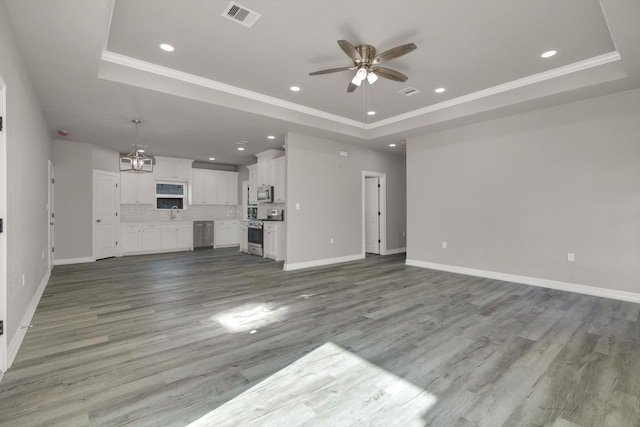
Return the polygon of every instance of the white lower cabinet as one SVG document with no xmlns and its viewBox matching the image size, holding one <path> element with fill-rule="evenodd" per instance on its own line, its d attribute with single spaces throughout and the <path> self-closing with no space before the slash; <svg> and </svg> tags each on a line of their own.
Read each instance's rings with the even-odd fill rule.
<svg viewBox="0 0 640 427">
<path fill-rule="evenodd" d="M 248 251 L 248 221 L 244 220 L 239 221 L 240 227 L 240 237 L 239 248 L 240 252 L 244 252 L 247 253 Z"/>
<path fill-rule="evenodd" d="M 237 246 L 240 246 L 240 221 L 236 219 L 234 220 L 214 220 L 214 248 Z"/>
<path fill-rule="evenodd" d="M 285 226 L 284 222 L 265 222 L 263 226 L 263 249 L 264 257 L 280 261 L 284 260 L 285 252 Z"/>
<path fill-rule="evenodd" d="M 172 224 L 162 225 L 161 239 L 162 243 L 162 250 L 172 250 L 191 249 L 193 244 L 193 228 L 191 223 L 176 223 Z"/>
<path fill-rule="evenodd" d="M 138 254 L 160 252 L 166 252 L 192 249 L 193 243 L 193 229 L 192 222 L 184 222 L 162 223 L 164 222 L 152 223 L 122 223 L 122 249 L 123 255 Z"/>
<path fill-rule="evenodd" d="M 142 232 L 142 251 L 146 252 L 150 252 L 157 251 L 162 249 L 161 234 L 161 227 L 157 224 L 145 224 L 141 226 Z"/>
</svg>

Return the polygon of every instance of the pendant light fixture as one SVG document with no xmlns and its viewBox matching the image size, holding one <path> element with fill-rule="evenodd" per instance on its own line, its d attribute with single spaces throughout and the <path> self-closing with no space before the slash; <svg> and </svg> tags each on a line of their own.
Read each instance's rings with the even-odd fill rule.
<svg viewBox="0 0 640 427">
<path fill-rule="evenodd" d="M 145 173 L 153 172 L 153 158 L 143 154 L 145 146 L 138 144 L 138 126 L 142 121 L 135 119 L 131 121 L 135 124 L 135 144 L 133 144 L 133 149 L 128 155 L 121 155 L 120 160 L 120 172 Z"/>
</svg>

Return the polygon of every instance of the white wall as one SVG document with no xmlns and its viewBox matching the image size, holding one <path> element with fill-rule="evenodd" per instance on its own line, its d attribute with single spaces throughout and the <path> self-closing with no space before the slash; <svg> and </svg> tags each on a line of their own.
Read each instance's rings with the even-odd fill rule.
<svg viewBox="0 0 640 427">
<path fill-rule="evenodd" d="M 287 197 L 285 216 L 287 227 L 286 265 L 362 255 L 362 171 L 387 173 L 387 241 L 381 244 L 388 249 L 405 248 L 405 241 L 402 235 L 406 225 L 406 201 L 405 160 L 402 156 L 387 154 L 351 145 L 289 132 L 286 143 Z M 340 151 L 348 151 L 348 157 L 340 157 Z M 295 210 L 296 203 L 300 204 L 301 210 Z M 330 238 L 334 238 L 334 244 L 330 244 Z"/>
<path fill-rule="evenodd" d="M 56 260 L 62 260 L 92 258 L 93 254 L 93 234 L 92 213 L 93 189 L 92 185 L 93 177 L 93 154 L 92 145 L 80 142 L 56 139 L 53 143 L 53 159 L 55 170 L 55 245 L 56 249 L 55 256 Z M 117 167 L 117 156 L 115 161 Z"/>
<path fill-rule="evenodd" d="M 408 142 L 407 158 L 408 202 L 408 260 L 497 272 L 640 294 L 640 90 L 633 90 L 411 138 Z M 567 262 L 568 252 L 575 253 L 575 262 Z M 448 243 L 447 250 L 441 247 L 443 240 Z"/>
<path fill-rule="evenodd" d="M 5 230 L 7 239 L 7 303 L 8 309 L 5 333 L 8 339 L 9 351 L 17 351 L 17 344 L 21 339 L 21 323 L 28 311 L 35 308 L 31 301 L 37 302 L 43 281 L 48 277 L 48 216 L 47 212 L 48 186 L 48 161 L 51 157 L 51 139 L 14 36 L 4 3 L 0 2 L 0 74 L 6 84 L 7 107 L 5 124 L 7 147 L 7 214 Z"/>
</svg>

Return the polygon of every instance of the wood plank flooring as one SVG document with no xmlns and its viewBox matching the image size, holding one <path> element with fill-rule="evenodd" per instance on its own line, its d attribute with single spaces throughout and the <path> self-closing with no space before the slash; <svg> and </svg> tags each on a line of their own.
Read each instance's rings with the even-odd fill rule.
<svg viewBox="0 0 640 427">
<path fill-rule="evenodd" d="M 640 305 L 498 281 L 404 266 L 404 255 L 372 256 L 365 260 L 293 272 L 282 272 L 282 264 L 239 253 L 234 248 L 121 258 L 55 268 L 15 362 L 0 383 L 0 426 L 321 426 L 464 426 L 636 427 L 640 426 Z"/>
</svg>

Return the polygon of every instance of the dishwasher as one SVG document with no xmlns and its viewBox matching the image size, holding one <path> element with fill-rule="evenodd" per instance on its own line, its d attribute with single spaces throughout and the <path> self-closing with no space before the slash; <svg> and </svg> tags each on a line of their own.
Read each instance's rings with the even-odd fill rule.
<svg viewBox="0 0 640 427">
<path fill-rule="evenodd" d="M 214 221 L 193 221 L 193 245 L 194 249 L 212 249 L 214 242 Z"/>
</svg>

